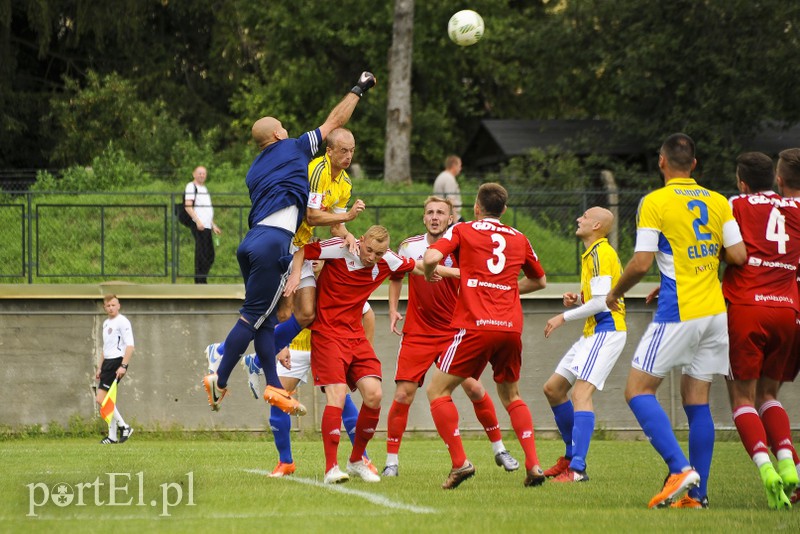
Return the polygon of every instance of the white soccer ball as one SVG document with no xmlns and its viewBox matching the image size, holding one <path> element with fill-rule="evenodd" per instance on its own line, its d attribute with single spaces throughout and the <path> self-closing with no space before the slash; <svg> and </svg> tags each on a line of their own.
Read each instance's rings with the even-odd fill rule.
<svg viewBox="0 0 800 534">
<path fill-rule="evenodd" d="M 450 19 L 448 25 L 448 35 L 453 42 L 460 46 L 469 46 L 475 44 L 482 38 L 484 31 L 484 23 L 482 17 L 476 12 L 472 10 L 463 10 L 454 14 Z"/>
</svg>

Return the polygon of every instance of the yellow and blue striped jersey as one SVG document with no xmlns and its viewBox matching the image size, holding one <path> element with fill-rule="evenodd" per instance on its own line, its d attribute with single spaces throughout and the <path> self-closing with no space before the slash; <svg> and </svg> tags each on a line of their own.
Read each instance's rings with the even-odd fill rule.
<svg viewBox="0 0 800 534">
<path fill-rule="evenodd" d="M 307 207 L 337 213 L 345 212 L 351 196 L 352 184 L 350 179 L 345 170 L 341 171 L 337 177 L 331 177 L 331 162 L 326 154 L 311 161 L 308 167 L 310 188 L 309 199 Z M 313 234 L 314 227 L 308 224 L 305 218 L 296 233 L 293 243 L 298 248 L 308 243 Z"/>
<path fill-rule="evenodd" d="M 593 284 L 601 280 L 606 292 L 616 285 L 621 275 L 622 269 L 618 255 L 614 249 L 609 243 L 607 238 L 601 238 L 594 242 L 582 255 L 581 282 L 582 302 L 588 302 L 593 296 Z M 620 309 L 616 311 L 607 310 L 588 317 L 585 323 L 583 333 L 584 337 L 588 337 L 596 333 L 606 331 L 626 331 L 624 299 L 619 299 Z M 610 286 L 608 282 L 610 278 Z"/>
<path fill-rule="evenodd" d="M 311 351 L 310 336 L 311 332 L 308 328 L 304 328 L 292 341 L 290 345 L 290 350 L 303 351 Z"/>
<path fill-rule="evenodd" d="M 722 195 L 700 186 L 691 178 L 672 178 L 664 187 L 645 196 L 640 203 L 637 215 L 637 236 L 636 251 L 655 252 L 661 283 L 655 322 L 679 322 L 722 313 L 726 310 L 718 274 L 721 248 L 724 244 L 723 227 L 731 221 L 735 223 L 730 205 Z"/>
</svg>

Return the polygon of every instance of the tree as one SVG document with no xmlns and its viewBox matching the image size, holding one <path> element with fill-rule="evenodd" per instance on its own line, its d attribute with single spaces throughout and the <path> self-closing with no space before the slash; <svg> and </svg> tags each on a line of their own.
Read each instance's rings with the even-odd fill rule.
<svg viewBox="0 0 800 534">
<path fill-rule="evenodd" d="M 410 154 L 412 121 L 411 98 L 412 89 L 411 82 L 414 20 L 414 0 L 395 0 L 395 6 L 393 28 L 393 37 L 388 60 L 388 85 L 386 131 L 386 146 L 384 160 L 384 180 L 390 184 L 411 182 Z"/>
</svg>

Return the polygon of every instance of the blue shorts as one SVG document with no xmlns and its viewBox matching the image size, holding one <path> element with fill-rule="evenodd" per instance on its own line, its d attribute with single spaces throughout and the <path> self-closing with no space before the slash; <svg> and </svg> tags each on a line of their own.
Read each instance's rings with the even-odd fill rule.
<svg viewBox="0 0 800 534">
<path fill-rule="evenodd" d="M 245 301 L 239 312 L 251 325 L 255 325 L 257 320 L 264 315 L 268 316 L 265 324 L 274 326 L 276 322 L 275 314 L 288 271 L 286 258 L 293 238 L 292 234 L 281 228 L 257 225 L 248 232 L 237 249 L 237 256 L 245 287 Z"/>
</svg>

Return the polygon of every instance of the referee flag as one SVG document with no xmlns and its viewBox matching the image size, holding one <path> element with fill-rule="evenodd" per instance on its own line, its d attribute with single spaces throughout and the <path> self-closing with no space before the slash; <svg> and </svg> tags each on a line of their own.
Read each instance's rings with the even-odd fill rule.
<svg viewBox="0 0 800 534">
<path fill-rule="evenodd" d="M 100 410 L 100 414 L 107 423 L 111 422 L 115 408 L 117 392 L 117 380 L 115 379 L 108 391 L 106 396 L 101 404 Z"/>
</svg>

